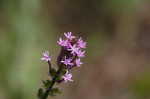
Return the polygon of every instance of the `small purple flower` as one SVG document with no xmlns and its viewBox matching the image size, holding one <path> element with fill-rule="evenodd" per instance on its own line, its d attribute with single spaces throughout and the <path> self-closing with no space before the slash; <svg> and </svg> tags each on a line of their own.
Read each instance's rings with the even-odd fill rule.
<svg viewBox="0 0 150 99">
<path fill-rule="evenodd" d="M 68 81 L 72 82 L 73 81 L 72 78 L 72 74 L 67 71 L 64 76 L 61 77 L 64 79 L 65 83 L 69 82 Z"/>
<path fill-rule="evenodd" d="M 72 36 L 72 32 L 67 32 L 69 33 L 64 33 L 65 37 L 70 40 L 74 39 L 75 37 L 76 36 Z"/>
<path fill-rule="evenodd" d="M 47 61 L 45 62 L 51 61 L 51 56 L 50 58 L 49 53 L 50 52 L 46 51 L 43 53 L 43 57 L 40 59 L 43 61 Z"/>
<path fill-rule="evenodd" d="M 72 51 L 70 52 L 74 55 L 78 53 L 79 49 L 74 43 L 73 47 L 71 44 L 70 47 L 68 50 L 68 51 Z"/>
<path fill-rule="evenodd" d="M 75 60 L 75 62 L 77 67 L 79 67 L 83 64 L 80 59 L 81 58 Z"/>
<path fill-rule="evenodd" d="M 69 44 L 68 40 L 64 40 L 61 38 L 58 39 L 60 40 L 56 42 L 61 46 L 65 46 L 64 47 L 69 45 Z"/>
<path fill-rule="evenodd" d="M 81 58 L 84 57 L 85 57 L 85 51 L 78 50 L 77 52 L 77 56 Z"/>
<path fill-rule="evenodd" d="M 66 59 L 66 56 L 65 59 L 61 61 L 61 62 L 67 66 L 69 66 L 67 65 L 73 66 L 73 63 L 71 61 L 73 60 L 69 58 L 70 59 Z"/>
<path fill-rule="evenodd" d="M 79 47 L 82 48 L 86 48 L 86 42 L 83 41 L 81 37 L 80 37 L 77 42 Z"/>
</svg>

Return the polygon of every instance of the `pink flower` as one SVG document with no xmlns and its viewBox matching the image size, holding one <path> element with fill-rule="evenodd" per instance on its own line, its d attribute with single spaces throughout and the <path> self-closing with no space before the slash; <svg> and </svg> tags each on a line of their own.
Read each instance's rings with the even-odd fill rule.
<svg viewBox="0 0 150 99">
<path fill-rule="evenodd" d="M 77 67 L 79 67 L 83 64 L 80 59 L 81 58 L 75 60 L 75 62 Z"/>
<path fill-rule="evenodd" d="M 70 82 L 74 81 L 72 79 L 72 74 L 67 71 L 64 76 L 61 77 L 64 79 L 65 83 L 69 82 L 67 81 L 72 81 Z"/>
<path fill-rule="evenodd" d="M 82 48 L 86 48 L 86 42 L 83 41 L 81 37 L 77 40 L 79 41 L 77 42 L 79 47 Z"/>
<path fill-rule="evenodd" d="M 68 51 L 72 51 L 70 52 L 74 55 L 78 53 L 79 48 L 74 44 L 73 47 L 71 44 L 70 47 L 68 50 Z"/>
<path fill-rule="evenodd" d="M 69 44 L 68 40 L 64 40 L 61 38 L 58 39 L 60 40 L 56 42 L 61 46 L 65 46 L 64 47 L 69 45 Z"/>
<path fill-rule="evenodd" d="M 70 40 L 74 39 L 75 37 L 76 36 L 72 36 L 72 32 L 67 32 L 69 33 L 64 33 L 65 37 Z"/>
<path fill-rule="evenodd" d="M 77 52 L 77 56 L 81 58 L 84 57 L 85 57 L 85 51 L 78 50 Z"/>
<path fill-rule="evenodd" d="M 49 53 L 50 52 L 46 51 L 43 53 L 43 57 L 40 59 L 43 61 L 47 61 L 45 62 L 51 61 L 51 56 L 50 58 Z"/>
<path fill-rule="evenodd" d="M 61 62 L 67 66 L 69 66 L 67 65 L 73 66 L 73 63 L 71 61 L 73 60 L 69 58 L 70 59 L 66 59 L 66 56 L 65 59 L 61 61 Z"/>
</svg>

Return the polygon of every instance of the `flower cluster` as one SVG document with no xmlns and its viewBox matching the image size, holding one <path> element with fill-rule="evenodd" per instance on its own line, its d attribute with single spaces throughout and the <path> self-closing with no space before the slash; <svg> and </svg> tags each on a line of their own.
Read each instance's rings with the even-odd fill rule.
<svg viewBox="0 0 150 99">
<path fill-rule="evenodd" d="M 81 61 L 81 57 L 82 59 L 85 55 L 85 51 L 84 50 L 86 47 L 86 42 L 84 42 L 80 36 L 80 38 L 76 38 L 78 37 L 72 35 L 72 32 L 67 32 L 69 33 L 64 33 L 65 38 L 64 39 L 60 38 L 59 37 L 59 41 L 56 42 L 62 47 L 60 55 L 58 58 L 58 64 L 63 64 L 67 70 L 66 74 L 63 77 L 66 83 L 68 81 L 73 81 L 70 79 L 66 79 L 66 77 L 73 77 L 71 76 L 67 76 L 72 74 L 70 73 L 69 73 L 72 68 L 75 67 L 80 67 L 83 63 Z"/>
<path fill-rule="evenodd" d="M 86 47 L 86 42 L 84 42 L 80 36 L 80 38 L 76 38 L 78 37 L 72 35 L 72 32 L 67 32 L 69 33 L 64 33 L 64 37 L 65 37 L 64 39 L 60 37 L 58 41 L 57 40 L 58 45 L 60 45 L 62 47 L 61 52 L 59 56 L 57 61 L 59 66 L 62 66 L 63 65 L 67 70 L 66 74 L 61 77 L 63 78 L 65 82 L 70 81 L 74 81 L 71 79 L 72 75 L 72 74 L 68 72 L 70 72 L 70 68 L 71 69 L 74 67 L 80 67 L 83 63 L 81 61 L 81 57 L 82 59 L 85 55 L 85 51 L 83 49 L 87 48 Z M 43 53 L 43 57 L 40 59 L 47 62 L 51 60 L 51 57 L 50 57 L 48 52 L 47 51 Z"/>
<path fill-rule="evenodd" d="M 42 88 L 39 89 L 39 98 L 42 99 L 46 99 L 48 97 L 48 93 L 49 94 L 53 96 L 54 94 L 59 92 L 59 89 L 57 88 L 53 88 L 53 85 L 56 83 L 66 82 L 65 83 L 70 81 L 70 82 L 74 81 L 72 80 L 72 76 L 71 69 L 73 69 L 75 67 L 79 67 L 84 63 L 81 60 L 81 58 L 85 57 L 85 52 L 86 44 L 81 37 L 79 37 L 72 35 L 72 32 L 66 32 L 68 33 L 64 33 L 64 37 L 60 37 L 58 41 L 57 42 L 60 47 L 61 45 L 61 50 L 59 56 L 57 57 L 57 61 L 58 69 L 53 68 L 51 65 L 51 56 L 50 56 L 48 51 L 45 51 L 43 54 L 43 58 L 42 56 L 41 60 L 47 62 L 49 66 L 49 73 L 51 77 L 51 79 L 44 81 L 43 81 L 45 88 L 46 88 L 44 92 Z"/>
</svg>

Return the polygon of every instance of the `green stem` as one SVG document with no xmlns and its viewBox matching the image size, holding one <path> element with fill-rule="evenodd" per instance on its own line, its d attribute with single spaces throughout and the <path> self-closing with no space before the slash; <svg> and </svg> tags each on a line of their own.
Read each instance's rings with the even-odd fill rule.
<svg viewBox="0 0 150 99">
<path fill-rule="evenodd" d="M 53 77 L 51 85 L 49 87 L 45 92 L 42 98 L 40 99 L 47 99 L 50 91 L 51 91 L 56 82 L 57 76 L 58 78 L 62 70 L 62 67 L 60 67 L 57 72 L 55 76 Z"/>
<path fill-rule="evenodd" d="M 49 69 L 49 74 L 51 70 L 52 69 L 50 61 L 48 61 Z"/>
</svg>

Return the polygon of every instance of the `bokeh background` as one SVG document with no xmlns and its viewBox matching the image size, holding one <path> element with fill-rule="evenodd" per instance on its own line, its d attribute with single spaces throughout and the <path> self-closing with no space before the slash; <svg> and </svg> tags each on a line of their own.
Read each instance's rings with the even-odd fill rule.
<svg viewBox="0 0 150 99">
<path fill-rule="evenodd" d="M 0 99 L 37 99 L 36 95 L 38 88 L 42 86 L 42 80 L 48 79 L 47 64 L 40 61 L 41 53 L 46 50 L 49 50 L 53 58 L 53 64 L 56 64 L 55 61 L 60 49 L 56 42 L 60 36 L 62 36 L 64 32 L 72 31 L 74 34 L 82 36 L 88 42 L 86 58 L 84 60 L 84 65 L 80 68 L 75 69 L 73 72 L 74 83 L 60 84 L 63 93 L 53 98 L 54 99 L 150 99 L 150 23 L 150 0 L 0 0 Z"/>
</svg>

